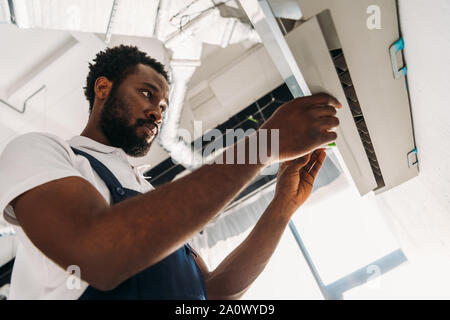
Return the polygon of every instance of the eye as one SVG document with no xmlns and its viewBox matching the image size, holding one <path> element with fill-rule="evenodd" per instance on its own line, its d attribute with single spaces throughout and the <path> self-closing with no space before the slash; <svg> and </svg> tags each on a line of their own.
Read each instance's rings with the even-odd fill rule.
<svg viewBox="0 0 450 320">
<path fill-rule="evenodd" d="M 142 89 L 141 92 L 147 99 L 151 99 L 152 97 L 152 92 L 148 90 L 144 89 Z"/>
</svg>

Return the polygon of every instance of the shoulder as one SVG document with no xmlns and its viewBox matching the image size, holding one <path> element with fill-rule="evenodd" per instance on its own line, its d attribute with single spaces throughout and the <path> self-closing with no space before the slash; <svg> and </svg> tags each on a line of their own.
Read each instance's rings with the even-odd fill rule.
<svg viewBox="0 0 450 320">
<path fill-rule="evenodd" d="M 55 149 L 62 151 L 71 149 L 70 148 L 69 144 L 61 138 L 53 134 L 41 132 L 32 132 L 23 134 L 16 137 L 9 142 L 5 148 L 3 153 L 7 153 L 13 151 L 21 151 L 25 152 L 32 151 L 38 151 L 44 149 L 44 150 Z"/>
<path fill-rule="evenodd" d="M 8 204 L 21 194 L 33 188 L 53 180 L 71 176 L 81 176 L 80 172 L 75 168 L 74 164 L 75 154 L 70 151 L 70 147 L 68 143 L 62 139 L 54 135 L 45 133 L 31 132 L 16 137 L 8 143 L 0 156 L 0 190 L 0 212 L 8 213 L 4 211 Z M 9 207 L 9 215 L 15 218 L 11 211 Z"/>
<path fill-rule="evenodd" d="M 52 163 L 56 161 L 58 162 L 73 163 L 75 156 L 71 150 L 69 144 L 63 139 L 53 134 L 37 132 L 32 132 L 17 136 L 7 144 L 0 157 L 0 165 L 16 165 L 32 163 L 38 165 L 43 162 L 48 162 Z"/>
</svg>

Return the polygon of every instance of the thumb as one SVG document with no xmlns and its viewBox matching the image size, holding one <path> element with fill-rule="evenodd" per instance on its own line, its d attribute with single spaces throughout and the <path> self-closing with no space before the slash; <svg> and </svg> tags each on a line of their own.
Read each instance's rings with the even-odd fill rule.
<svg viewBox="0 0 450 320">
<path fill-rule="evenodd" d="M 298 170 L 303 167 L 309 162 L 311 155 L 311 153 L 304 156 L 300 157 L 296 159 L 285 161 L 281 164 L 279 173 L 286 170 Z"/>
<path fill-rule="evenodd" d="M 295 165 L 299 168 L 300 168 L 304 166 L 309 162 L 311 155 L 311 153 L 310 153 L 306 155 L 301 157 L 294 160 L 295 161 Z"/>
</svg>

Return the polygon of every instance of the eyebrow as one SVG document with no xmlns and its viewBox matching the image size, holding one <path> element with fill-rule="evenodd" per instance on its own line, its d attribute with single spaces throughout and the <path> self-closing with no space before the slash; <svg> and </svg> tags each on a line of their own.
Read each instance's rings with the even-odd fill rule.
<svg viewBox="0 0 450 320">
<path fill-rule="evenodd" d="M 159 89 L 159 88 L 152 84 L 148 82 L 142 82 L 142 84 L 148 87 L 149 87 L 157 92 L 161 91 Z"/>
<path fill-rule="evenodd" d="M 142 84 L 150 88 L 159 93 L 160 91 L 160 89 L 156 86 L 148 82 L 142 82 Z M 168 99 L 164 99 L 166 100 L 167 108 L 169 104 L 169 100 Z"/>
</svg>

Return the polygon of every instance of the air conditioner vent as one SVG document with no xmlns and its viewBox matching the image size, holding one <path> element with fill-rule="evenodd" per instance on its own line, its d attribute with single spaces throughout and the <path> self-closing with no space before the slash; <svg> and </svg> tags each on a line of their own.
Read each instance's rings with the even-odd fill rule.
<svg viewBox="0 0 450 320">
<path fill-rule="evenodd" d="M 337 53 L 332 53 L 333 57 L 333 60 L 335 65 L 338 70 L 339 75 L 340 74 L 348 70 L 348 68 L 344 57 L 341 49 L 332 50 Z"/>
<path fill-rule="evenodd" d="M 330 52 L 343 89 L 359 134 L 368 158 L 378 188 L 384 187 L 385 185 L 381 171 L 372 142 L 358 99 L 344 55 L 341 49 L 337 49 Z"/>
<path fill-rule="evenodd" d="M 340 73 L 339 76 L 341 83 L 347 86 L 352 86 L 352 83 L 349 72 L 347 71 Z"/>
</svg>

